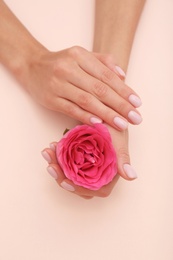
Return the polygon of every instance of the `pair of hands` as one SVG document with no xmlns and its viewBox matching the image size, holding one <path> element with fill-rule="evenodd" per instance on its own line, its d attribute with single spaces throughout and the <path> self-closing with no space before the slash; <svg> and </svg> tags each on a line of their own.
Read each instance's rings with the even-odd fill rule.
<svg viewBox="0 0 173 260">
<path fill-rule="evenodd" d="M 45 50 L 36 58 L 33 57 L 32 62 L 27 68 L 23 82 L 30 93 L 38 102 L 49 109 L 61 112 L 82 122 L 82 123 L 91 125 L 100 122 L 107 124 L 113 140 L 114 147 L 117 153 L 118 161 L 118 173 L 124 178 L 129 180 L 136 178 L 136 174 L 130 164 L 128 149 L 128 131 L 127 133 L 128 122 L 135 124 L 140 124 L 142 120 L 140 113 L 135 109 L 141 105 L 141 101 L 137 94 L 132 89 L 126 85 L 123 81 L 125 75 L 121 69 L 115 64 L 114 59 L 110 56 L 97 53 L 92 53 L 80 47 L 73 47 L 56 53 Z M 44 149 L 42 153 L 44 158 L 49 162 L 48 172 L 54 177 L 60 186 L 85 198 L 91 198 L 94 196 L 104 197 L 109 195 L 115 184 L 118 178 L 117 177 L 109 184 L 96 191 L 92 191 L 76 186 L 69 180 L 64 175 L 57 162 L 55 155 L 55 149 L 56 143 L 52 143 L 50 148 Z"/>
</svg>

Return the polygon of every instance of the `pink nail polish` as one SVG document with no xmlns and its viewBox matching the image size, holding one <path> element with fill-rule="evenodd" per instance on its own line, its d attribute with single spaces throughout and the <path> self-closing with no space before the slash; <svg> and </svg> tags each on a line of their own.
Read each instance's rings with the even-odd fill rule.
<svg viewBox="0 0 173 260">
<path fill-rule="evenodd" d="M 47 170 L 50 175 L 55 179 L 59 178 L 58 177 L 58 176 L 54 168 L 49 166 L 48 168 L 47 166 Z"/>
<path fill-rule="evenodd" d="M 61 187 L 68 191 L 75 191 L 75 188 L 66 182 L 64 181 L 60 184 L 61 186 Z"/>
<path fill-rule="evenodd" d="M 133 94 L 132 93 L 129 97 L 129 99 L 130 103 L 136 107 L 140 107 L 142 104 L 141 99 L 137 96 Z"/>
<path fill-rule="evenodd" d="M 56 145 L 54 143 L 50 143 L 50 145 L 49 145 L 52 150 L 55 151 L 56 149 Z"/>
<path fill-rule="evenodd" d="M 100 118 L 92 117 L 91 116 L 90 121 L 93 125 L 94 124 L 98 123 L 102 123 L 102 120 Z"/>
<path fill-rule="evenodd" d="M 124 164 L 123 167 L 126 174 L 129 178 L 133 179 L 137 178 L 137 175 L 135 171 L 131 165 L 129 164 Z"/>
<path fill-rule="evenodd" d="M 49 154 L 45 151 L 42 151 L 41 153 L 44 159 L 49 163 L 51 163 L 51 158 Z"/>
<path fill-rule="evenodd" d="M 125 73 L 119 66 L 115 66 L 115 70 L 123 77 L 125 78 L 126 74 Z"/>
<path fill-rule="evenodd" d="M 141 123 L 142 122 L 142 118 L 139 114 L 134 111 L 130 111 L 128 114 L 128 118 L 135 124 L 137 125 Z"/>
<path fill-rule="evenodd" d="M 115 117 L 114 120 L 113 119 L 115 125 L 119 127 L 119 128 L 123 130 L 127 129 L 128 125 L 128 122 L 119 117 Z"/>
</svg>

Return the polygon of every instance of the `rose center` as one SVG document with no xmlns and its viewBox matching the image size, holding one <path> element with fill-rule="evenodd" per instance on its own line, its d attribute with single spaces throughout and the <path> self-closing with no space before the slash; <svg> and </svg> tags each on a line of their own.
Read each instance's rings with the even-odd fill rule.
<svg viewBox="0 0 173 260">
<path fill-rule="evenodd" d="M 92 158 L 94 157 L 88 154 L 85 154 L 84 157 L 86 160 L 92 163 L 95 163 L 96 162 L 94 158 Z"/>
</svg>

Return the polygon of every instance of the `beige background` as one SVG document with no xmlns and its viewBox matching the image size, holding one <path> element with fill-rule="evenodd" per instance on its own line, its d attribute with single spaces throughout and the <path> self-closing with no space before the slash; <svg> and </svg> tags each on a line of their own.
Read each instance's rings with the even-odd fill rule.
<svg viewBox="0 0 173 260">
<path fill-rule="evenodd" d="M 145 120 L 140 127 L 130 127 L 130 146 L 132 162 L 138 173 L 139 178 L 135 182 L 130 182 L 120 179 L 109 198 L 104 199 L 96 198 L 90 201 L 86 201 L 59 188 L 46 171 L 46 164 L 39 152 L 52 141 L 60 139 L 64 128 L 74 126 L 76 122 L 68 118 L 45 109 L 34 103 L 31 99 L 11 77 L 4 68 L 0 66 L 0 141 L 1 147 L 0 151 L 1 167 L 0 194 L 0 260 L 66 260 L 70 259 L 79 260 L 116 260 L 173 260 L 173 205 L 172 201 L 173 195 L 172 185 L 173 181 L 172 161 L 173 141 L 173 101 L 173 81 L 172 77 L 173 57 L 173 37 L 172 33 L 173 23 L 173 0 L 153 0 L 147 2 L 137 32 L 133 48 L 126 82 L 136 90 L 142 98 L 143 104 L 141 111 Z M 8 0 L 7 3 L 35 37 L 51 50 L 59 50 L 76 44 L 91 49 L 92 43 L 94 16 L 94 0 L 61 1 L 53 0 L 46 1 L 38 0 Z"/>
</svg>

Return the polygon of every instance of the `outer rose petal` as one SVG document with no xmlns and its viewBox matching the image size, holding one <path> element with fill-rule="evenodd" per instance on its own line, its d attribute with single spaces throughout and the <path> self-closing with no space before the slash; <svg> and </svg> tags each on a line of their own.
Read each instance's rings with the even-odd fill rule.
<svg viewBox="0 0 173 260">
<path fill-rule="evenodd" d="M 97 190 L 112 181 L 117 172 L 117 160 L 115 151 L 113 147 L 111 137 L 109 132 L 106 126 L 102 124 L 95 124 L 94 126 L 82 125 L 77 126 L 66 133 L 57 145 L 56 149 L 56 153 L 57 159 L 66 177 L 73 181 L 77 185 L 93 190 Z"/>
</svg>

